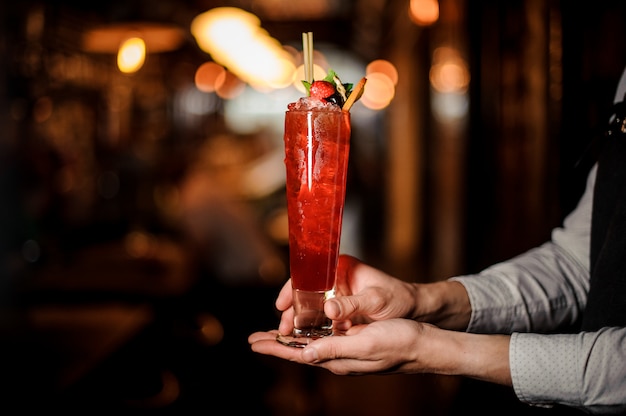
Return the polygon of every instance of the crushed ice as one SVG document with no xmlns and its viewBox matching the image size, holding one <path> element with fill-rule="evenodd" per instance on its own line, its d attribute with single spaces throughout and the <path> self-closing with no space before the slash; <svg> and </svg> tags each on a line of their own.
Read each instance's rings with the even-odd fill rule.
<svg viewBox="0 0 626 416">
<path fill-rule="evenodd" d="M 301 111 L 314 110 L 337 111 L 341 111 L 341 108 L 337 105 L 333 103 L 323 101 L 317 98 L 309 97 L 301 97 L 298 101 L 294 102 L 288 104 L 288 110 L 291 111 L 297 110 Z"/>
</svg>

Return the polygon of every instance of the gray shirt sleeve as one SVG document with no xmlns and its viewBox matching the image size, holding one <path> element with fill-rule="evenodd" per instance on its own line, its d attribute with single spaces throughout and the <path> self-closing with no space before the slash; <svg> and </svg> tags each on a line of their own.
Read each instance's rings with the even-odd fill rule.
<svg viewBox="0 0 626 416">
<path fill-rule="evenodd" d="M 511 338 L 509 354 L 514 391 L 521 401 L 538 406 L 549 406 L 560 404 L 580 408 L 594 414 L 624 414 L 626 410 L 626 345 L 626 328 L 603 328 L 598 331 L 575 334 L 556 334 L 550 335 L 514 333 Z"/>
<path fill-rule="evenodd" d="M 593 186 L 595 182 L 596 166 L 590 172 L 586 190 L 577 207 L 564 221 L 563 226 L 553 230 L 551 241 L 512 259 L 490 267 L 478 274 L 452 278 L 465 285 L 472 307 L 472 313 L 467 332 L 512 334 L 509 350 L 509 359 L 514 390 L 519 400 L 533 405 L 546 406 L 561 404 L 582 408 L 593 413 L 618 413 L 626 410 L 626 328 L 604 328 L 596 332 L 573 334 L 554 334 L 578 320 L 584 308 L 589 286 L 589 249 Z"/>
</svg>

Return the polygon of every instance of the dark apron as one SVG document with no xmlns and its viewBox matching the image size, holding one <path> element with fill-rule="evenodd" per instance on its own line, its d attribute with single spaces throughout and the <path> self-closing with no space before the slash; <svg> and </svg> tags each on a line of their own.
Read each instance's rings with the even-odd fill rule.
<svg viewBox="0 0 626 416">
<path fill-rule="evenodd" d="M 582 331 L 595 331 L 606 326 L 626 326 L 626 104 L 622 102 L 615 106 L 616 115 L 605 136 L 598 162 L 598 169 L 594 194 L 592 217 L 590 257 L 590 289 L 581 327 Z"/>
</svg>

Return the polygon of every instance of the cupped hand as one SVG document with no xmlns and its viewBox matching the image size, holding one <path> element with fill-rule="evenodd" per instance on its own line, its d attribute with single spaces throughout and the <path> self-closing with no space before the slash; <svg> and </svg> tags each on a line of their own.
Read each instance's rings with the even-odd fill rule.
<svg viewBox="0 0 626 416">
<path fill-rule="evenodd" d="M 415 306 L 415 286 L 411 284 L 391 276 L 380 270 L 366 264 L 352 256 L 342 255 L 339 260 L 337 271 L 336 292 L 336 297 L 327 301 L 325 305 L 325 314 L 334 321 L 335 329 L 346 330 L 354 324 L 365 323 L 387 319 L 412 317 Z"/>
<path fill-rule="evenodd" d="M 270 355 L 295 362 L 322 367 L 338 375 L 353 375 L 422 372 L 428 369 L 428 364 L 419 357 L 424 353 L 419 347 L 428 343 L 426 333 L 438 329 L 431 325 L 405 319 L 392 319 L 368 324 L 354 325 L 341 335 L 321 338 L 312 342 L 304 348 L 296 348 L 283 345 L 276 341 L 278 331 L 258 332 L 251 334 L 248 340 L 254 352 Z"/>
<path fill-rule="evenodd" d="M 336 297 L 325 301 L 325 314 L 334 321 L 334 327 L 339 330 L 345 331 L 355 324 L 364 323 L 394 318 L 412 317 L 415 306 L 415 286 L 391 276 L 362 262 L 354 257 L 346 255 L 341 255 L 338 262 L 336 286 Z M 278 310 L 283 312 L 278 330 L 282 334 L 290 334 L 293 328 L 292 288 L 290 279 L 280 291 L 275 304 Z"/>
</svg>

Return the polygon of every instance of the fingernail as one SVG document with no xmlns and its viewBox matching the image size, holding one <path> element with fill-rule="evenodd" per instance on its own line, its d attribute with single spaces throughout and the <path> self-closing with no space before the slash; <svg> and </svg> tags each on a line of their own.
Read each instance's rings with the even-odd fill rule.
<svg viewBox="0 0 626 416">
<path fill-rule="evenodd" d="M 310 363 L 316 362 L 318 359 L 318 354 L 316 349 L 312 347 L 308 347 L 303 350 L 302 355 L 303 360 Z"/>
</svg>

